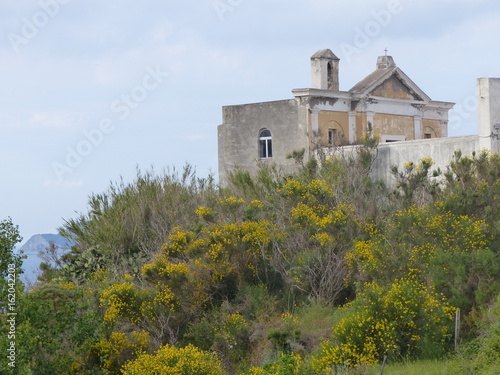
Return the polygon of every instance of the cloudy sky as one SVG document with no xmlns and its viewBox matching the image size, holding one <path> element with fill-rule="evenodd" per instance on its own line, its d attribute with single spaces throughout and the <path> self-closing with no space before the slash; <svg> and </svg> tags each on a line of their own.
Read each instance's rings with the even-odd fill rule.
<svg viewBox="0 0 500 375">
<path fill-rule="evenodd" d="M 496 0 L 224 0 L 39 0 L 0 0 L 0 177 L 0 220 L 10 217 L 19 227 L 26 240 L 35 233 L 54 233 L 64 221 L 86 211 L 88 195 L 103 192 L 112 181 L 133 179 L 137 169 L 195 166 L 200 176 L 217 172 L 216 126 L 221 123 L 221 107 L 225 105 L 292 98 L 291 89 L 310 87 L 310 56 L 320 49 L 329 48 L 340 58 L 340 89 L 346 91 L 374 69 L 377 56 L 382 55 L 386 46 L 400 68 L 433 99 L 458 103 L 450 118 L 450 135 L 477 134 L 475 84 L 477 77 L 500 77 L 500 3 Z"/>
</svg>

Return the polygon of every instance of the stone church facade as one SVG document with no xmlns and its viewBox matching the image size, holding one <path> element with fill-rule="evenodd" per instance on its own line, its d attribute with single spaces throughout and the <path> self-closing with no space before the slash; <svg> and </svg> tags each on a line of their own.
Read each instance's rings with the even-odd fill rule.
<svg viewBox="0 0 500 375">
<path fill-rule="evenodd" d="M 386 181 L 390 165 L 396 165 L 408 161 L 418 161 L 419 157 L 433 157 L 433 155 L 419 155 L 420 150 L 439 151 L 438 159 L 443 159 L 442 163 L 449 162 L 455 149 L 460 148 L 466 154 L 480 149 L 481 145 L 491 149 L 490 140 L 469 139 L 465 137 L 448 138 L 448 113 L 455 103 L 432 100 L 397 66 L 391 56 L 378 56 L 375 70 L 348 91 L 339 91 L 339 60 L 329 49 L 317 51 L 311 58 L 312 88 L 291 90 L 295 98 L 286 100 L 227 106 L 223 106 L 223 123 L 218 128 L 219 166 L 219 179 L 223 183 L 228 172 L 236 167 L 251 171 L 255 171 L 260 163 L 275 163 L 286 171 L 296 168 L 293 160 L 286 157 L 287 153 L 304 148 L 305 161 L 321 150 L 331 150 L 338 147 L 358 144 L 362 137 L 373 136 L 379 140 L 379 160 L 375 168 L 380 178 Z M 492 136 L 499 130 L 488 120 L 484 119 L 479 131 Z M 413 148 L 414 152 L 407 153 L 403 150 Z M 404 160 L 410 157 L 417 159 Z"/>
</svg>

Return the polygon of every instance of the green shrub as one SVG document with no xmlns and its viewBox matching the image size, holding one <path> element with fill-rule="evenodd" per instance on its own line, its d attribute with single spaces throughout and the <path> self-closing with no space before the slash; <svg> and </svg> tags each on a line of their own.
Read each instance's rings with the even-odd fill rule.
<svg viewBox="0 0 500 375">
<path fill-rule="evenodd" d="M 415 277 L 408 277 L 397 281 L 387 290 L 374 283 L 368 284 L 353 303 L 347 307 L 352 313 L 333 328 L 333 341 L 323 342 L 321 351 L 314 357 L 312 365 L 316 371 L 320 372 L 333 366 L 341 366 L 356 367 L 362 364 L 372 365 L 382 360 L 384 355 L 389 355 L 393 358 L 420 358 L 437 357 L 445 353 L 449 347 L 451 335 L 450 330 L 454 309 L 445 302 L 443 298 L 417 281 Z"/>
</svg>

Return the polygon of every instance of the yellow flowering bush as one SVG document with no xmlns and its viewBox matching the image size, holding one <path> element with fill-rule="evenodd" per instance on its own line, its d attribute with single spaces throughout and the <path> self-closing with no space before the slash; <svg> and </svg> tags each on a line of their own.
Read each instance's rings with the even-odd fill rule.
<svg viewBox="0 0 500 375">
<path fill-rule="evenodd" d="M 104 320 L 106 323 L 112 325 L 121 317 L 126 317 L 131 321 L 137 323 L 140 318 L 140 311 L 139 313 L 141 302 L 139 292 L 131 282 L 126 281 L 126 282 L 114 284 L 102 291 L 101 298 L 100 297 L 101 306 L 105 307 Z"/>
<path fill-rule="evenodd" d="M 235 196 L 231 196 L 226 198 L 218 200 L 218 214 L 219 218 L 224 220 L 226 222 L 235 222 L 240 221 L 245 208 L 245 200 L 241 198 Z"/>
<path fill-rule="evenodd" d="M 396 281 L 387 290 L 374 283 L 367 284 L 356 300 L 346 307 L 351 312 L 349 316 L 341 320 L 333 329 L 332 341 L 322 343 L 322 351 L 313 358 L 312 365 L 315 370 L 320 373 L 325 373 L 334 366 L 356 367 L 362 364 L 372 365 L 382 360 L 384 355 L 394 355 L 406 357 L 429 357 L 438 356 L 446 351 L 449 346 L 451 335 L 451 327 L 455 310 L 446 302 L 444 298 L 422 284 L 414 277 L 410 276 Z"/>
<path fill-rule="evenodd" d="M 214 341 L 211 348 L 214 349 L 228 359 L 233 363 L 241 363 L 248 354 L 249 347 L 250 325 L 240 313 L 234 313 L 232 314 L 228 314 L 222 322 L 215 328 Z"/>
<path fill-rule="evenodd" d="M 228 224 L 210 224 L 196 232 L 177 229 L 169 237 L 169 241 L 163 247 L 163 251 L 156 256 L 151 263 L 146 264 L 141 268 L 145 283 L 145 287 L 148 291 L 140 305 L 140 317 L 160 325 L 160 321 L 156 316 L 159 310 L 163 312 L 163 317 L 171 326 L 176 327 L 172 322 L 181 324 L 195 316 L 200 317 L 214 301 L 214 299 L 233 298 L 239 287 L 247 283 L 257 283 L 271 268 L 273 244 L 279 243 L 284 235 L 276 225 L 269 221 L 261 220 L 257 221 L 246 221 Z M 223 348 L 234 346 L 231 328 L 218 330 L 218 344 Z M 246 331 L 241 319 L 240 332 Z M 238 316 L 233 315 L 233 324 Z M 228 320 L 228 327 L 233 327 Z M 239 342 L 238 348 L 243 347 Z"/>
<path fill-rule="evenodd" d="M 209 220 L 213 219 L 214 212 L 213 211 L 211 208 L 200 206 L 195 211 L 196 215 L 206 220 Z"/>
<path fill-rule="evenodd" d="M 286 183 L 281 188 L 279 191 L 283 196 L 296 201 L 301 201 L 309 205 L 332 203 L 335 196 L 332 186 L 328 184 L 325 180 L 312 180 L 307 183 L 303 183 L 295 179 L 288 179 Z"/>
<path fill-rule="evenodd" d="M 322 180 L 313 180 L 307 184 L 291 179 L 282 186 L 281 193 L 294 203 L 290 210 L 287 226 L 289 235 L 287 253 L 278 254 L 284 256 L 278 259 L 283 263 L 289 265 L 290 270 L 286 276 L 292 286 L 308 293 L 310 297 L 327 302 L 332 303 L 345 286 L 346 267 L 344 261 L 344 254 L 350 247 L 358 231 L 359 224 L 352 206 L 346 203 L 337 203 L 331 186 Z"/>
<path fill-rule="evenodd" d="M 486 222 L 463 215 L 457 215 L 447 210 L 443 202 L 438 202 L 420 207 L 412 206 L 404 210 L 396 211 L 389 219 L 384 228 L 367 227 L 369 239 L 356 242 L 352 249 L 344 256 L 351 271 L 359 281 L 365 282 L 375 280 L 388 284 L 394 280 L 408 274 L 418 275 L 430 285 L 434 285 L 438 291 L 444 293 L 452 304 L 467 311 L 476 303 L 481 302 L 477 300 L 481 295 L 491 296 L 487 283 L 480 284 L 477 274 L 486 279 L 493 279 L 498 272 L 493 268 L 495 255 L 489 247 L 491 238 L 487 233 Z M 470 293 L 470 289 L 477 291 L 475 295 Z"/>
<path fill-rule="evenodd" d="M 399 196 L 403 204 L 407 206 L 420 201 L 423 199 L 436 195 L 439 190 L 439 184 L 433 177 L 438 177 L 440 173 L 439 169 L 431 173 L 431 168 L 434 163 L 431 158 L 423 158 L 416 164 L 410 161 L 411 162 L 404 163 L 402 170 L 400 171 L 397 166 L 391 166 L 391 172 L 396 180 L 396 189 L 393 193 Z"/>
<path fill-rule="evenodd" d="M 136 359 L 126 364 L 123 368 L 123 375 L 163 375 L 167 374 L 172 375 L 224 375 L 224 371 L 218 358 L 212 353 L 203 351 L 191 345 L 183 348 L 179 348 L 169 345 L 165 345 L 158 350 L 155 354 L 142 354 Z"/>
<path fill-rule="evenodd" d="M 264 207 L 263 203 L 259 200 L 252 200 L 247 206 L 245 213 L 245 218 L 248 220 L 258 220 L 261 215 L 262 211 Z"/>
<path fill-rule="evenodd" d="M 234 313 L 227 316 L 220 330 L 221 334 L 226 341 L 231 346 L 237 345 L 240 338 L 246 336 L 248 332 L 249 324 L 240 313 Z"/>
<path fill-rule="evenodd" d="M 269 250 L 273 241 L 279 241 L 284 237 L 279 228 L 270 221 L 261 220 L 227 224 L 215 224 L 202 229 L 199 233 L 179 231 L 170 235 L 169 240 L 163 247 L 164 253 L 160 254 L 151 264 L 146 264 L 142 270 L 144 275 L 152 276 L 156 275 L 165 281 L 174 278 L 180 279 L 182 277 L 190 282 L 199 277 L 204 277 L 207 273 L 202 270 L 208 270 L 212 280 L 204 280 L 206 287 L 213 283 L 218 283 L 238 269 L 253 270 L 257 272 L 260 264 L 270 261 L 271 257 Z M 172 259 L 176 259 L 177 263 L 173 263 Z"/>
<path fill-rule="evenodd" d="M 238 198 L 234 196 L 227 197 L 229 198 L 219 200 L 219 204 L 228 205 L 226 206 L 234 207 L 238 207 L 245 203 L 245 200 L 241 198 Z"/>
<path fill-rule="evenodd" d="M 126 361 L 131 360 L 135 358 L 149 347 L 149 334 L 143 331 L 137 332 L 134 331 L 129 334 L 114 332 L 107 338 L 103 338 L 92 347 L 97 353 L 103 362 L 103 368 L 107 370 L 109 373 L 116 374 L 120 373 L 119 369 L 124 365 Z"/>
<path fill-rule="evenodd" d="M 168 242 L 163 245 L 162 249 L 166 255 L 171 256 L 176 256 L 181 255 L 185 249 L 192 240 L 195 235 L 193 232 L 188 231 L 184 231 L 179 227 L 175 227 L 172 231 L 168 238 Z"/>
<path fill-rule="evenodd" d="M 145 264 L 141 270 L 142 276 L 146 276 L 146 275 L 150 278 L 155 277 L 167 279 L 172 280 L 182 280 L 186 278 L 190 271 L 188 267 L 185 263 L 174 263 L 169 260 L 165 253 L 159 255 L 154 259 L 152 263 Z"/>
<path fill-rule="evenodd" d="M 134 285 L 129 281 L 113 284 L 104 290 L 101 294 L 101 306 L 104 307 L 104 323 L 111 329 L 121 329 L 125 326 L 127 330 L 131 327 L 138 330 L 146 329 L 158 340 L 175 339 L 174 331 L 169 327 L 177 324 L 184 319 L 173 319 L 172 316 L 178 310 L 178 299 L 172 292 L 169 286 L 164 284 L 158 284 L 151 288 L 147 289 L 143 289 Z"/>
<path fill-rule="evenodd" d="M 171 290 L 168 286 L 159 284 L 156 288 L 151 290 L 148 294 L 148 298 L 141 303 L 140 310 L 142 317 L 143 317 L 152 321 L 157 321 L 160 315 L 171 315 L 168 313 L 176 310 L 176 298 L 173 294 Z"/>
</svg>

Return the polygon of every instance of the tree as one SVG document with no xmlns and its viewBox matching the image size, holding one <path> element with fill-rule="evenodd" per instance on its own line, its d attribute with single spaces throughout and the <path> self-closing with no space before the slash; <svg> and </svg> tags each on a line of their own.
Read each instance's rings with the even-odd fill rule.
<svg viewBox="0 0 500 375">
<path fill-rule="evenodd" d="M 22 240 L 18 228 L 18 226 L 13 224 L 11 218 L 9 218 L 0 222 L 0 311 L 5 311 L 8 301 L 7 297 L 9 288 L 18 284 L 18 275 L 21 271 L 20 268 L 22 264 L 22 256 L 13 254 L 13 250 L 15 245 Z"/>
<path fill-rule="evenodd" d="M 197 178 L 193 168 L 186 166 L 181 175 L 176 171 L 167 171 L 157 176 L 152 171 L 142 172 L 138 171 L 135 181 L 128 183 L 122 180 L 118 183 L 112 183 L 106 192 L 99 194 L 91 194 L 88 212 L 74 219 L 67 220 L 59 233 L 69 239 L 75 244 L 70 252 L 62 256 L 62 273 L 67 279 L 82 282 L 101 269 L 105 268 L 118 275 L 126 273 L 139 274 L 141 266 L 151 260 L 175 226 L 188 227 L 196 217 L 194 210 L 201 204 L 207 205 L 217 194 L 213 177 Z"/>
</svg>

